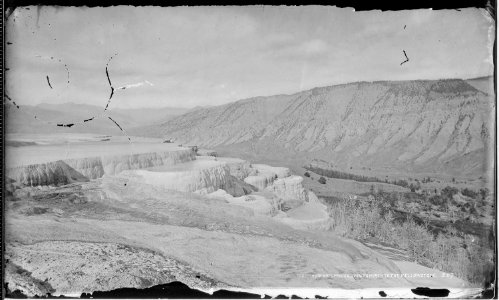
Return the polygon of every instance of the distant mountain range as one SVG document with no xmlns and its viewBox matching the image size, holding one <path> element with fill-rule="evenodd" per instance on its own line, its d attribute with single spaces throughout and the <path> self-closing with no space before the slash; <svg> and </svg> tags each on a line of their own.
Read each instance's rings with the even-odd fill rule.
<svg viewBox="0 0 499 300">
<path fill-rule="evenodd" d="M 192 111 L 159 124 L 132 129 L 132 134 L 173 138 L 181 142 L 211 148 L 237 147 L 255 152 L 273 152 L 277 156 L 287 154 L 305 155 L 330 161 L 342 168 L 352 166 L 367 166 L 379 168 L 395 168 L 413 171 L 446 172 L 463 175 L 481 175 L 490 167 L 494 144 L 495 99 L 492 76 L 467 80 L 462 79 L 361 82 L 316 88 L 291 95 L 279 95 L 246 99 L 224 105 Z"/>
<path fill-rule="evenodd" d="M 62 128 L 47 124 L 42 121 L 52 121 L 60 123 L 70 123 L 80 121 L 80 122 L 93 116 L 97 116 L 103 114 L 103 107 L 91 105 L 74 103 L 50 104 L 45 103 L 34 106 L 25 105 L 18 108 L 8 102 L 6 106 L 7 123 L 6 130 L 11 133 L 39 133 L 62 132 L 94 133 L 109 134 L 122 134 L 120 130 L 112 122 L 105 118 L 101 119 L 97 119 L 87 123 L 83 126 L 76 126 L 69 128 Z M 125 130 L 133 127 L 149 125 L 163 122 L 182 114 L 199 109 L 199 107 L 191 109 L 168 107 L 162 108 L 117 109 L 109 109 L 109 115 L 121 125 Z M 37 116 L 38 121 L 33 118 Z"/>
</svg>

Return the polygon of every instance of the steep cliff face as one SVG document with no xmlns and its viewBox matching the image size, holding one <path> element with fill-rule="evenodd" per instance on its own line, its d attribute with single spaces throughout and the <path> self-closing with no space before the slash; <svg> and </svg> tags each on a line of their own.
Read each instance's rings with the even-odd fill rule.
<svg viewBox="0 0 499 300">
<path fill-rule="evenodd" d="M 94 179 L 102 177 L 106 173 L 104 167 L 101 157 L 89 157 L 91 158 L 69 159 L 64 161 L 72 168 L 84 176 L 89 179 Z"/>
<path fill-rule="evenodd" d="M 253 186 L 254 186 L 260 191 L 264 190 L 268 185 L 272 183 L 264 176 L 252 175 L 253 176 L 249 176 L 244 179 L 244 182 Z M 272 180 L 273 182 L 273 177 Z"/>
<path fill-rule="evenodd" d="M 129 155 L 108 156 L 70 159 L 40 164 L 35 164 L 24 166 L 20 166 L 7 169 L 7 177 L 25 185 L 33 186 L 56 185 L 60 185 L 75 182 L 87 181 L 91 179 L 99 178 L 106 174 L 111 175 L 117 174 L 124 170 L 137 169 L 158 166 L 167 166 L 190 161 L 195 159 L 195 153 L 189 149 L 179 150 L 163 152 L 145 153 Z"/>
<path fill-rule="evenodd" d="M 223 161 L 210 157 L 197 157 L 195 160 L 173 165 L 164 164 L 159 166 L 137 170 L 133 169 L 121 172 L 118 176 L 156 186 L 160 186 L 165 189 L 183 192 L 195 192 L 203 194 L 211 193 L 220 189 L 236 197 L 242 196 L 257 191 L 254 187 L 232 175 L 231 168 L 240 171 L 240 165 L 244 166 L 247 162 L 237 159 L 227 158 Z"/>
<path fill-rule="evenodd" d="M 310 202 L 318 202 L 318 199 L 314 193 L 305 189 L 302 184 L 303 179 L 301 176 L 291 175 L 291 171 L 287 168 L 283 167 L 276 167 L 263 164 L 252 164 L 251 167 L 250 176 L 245 177 L 243 181 L 255 187 L 260 191 L 267 191 L 281 199 L 285 202 L 295 202 L 299 203 Z"/>
<path fill-rule="evenodd" d="M 108 156 L 102 157 L 102 161 L 105 173 L 111 175 L 118 174 L 124 170 L 142 169 L 154 167 L 169 166 L 195 160 L 195 153 L 190 149 L 186 149 L 184 150 L 180 150 L 164 152 L 157 152 L 128 155 L 114 156 Z"/>
<path fill-rule="evenodd" d="M 236 158 L 220 157 L 216 157 L 217 161 L 221 161 L 225 162 L 228 166 L 230 171 L 230 174 L 240 180 L 244 180 L 244 178 L 248 177 L 253 171 L 251 165 L 248 161 Z"/>
<path fill-rule="evenodd" d="M 252 164 L 250 169 L 249 176 L 243 179 L 247 183 L 252 185 L 256 187 L 260 190 L 264 190 L 267 187 L 274 183 L 277 178 L 285 178 L 291 176 L 291 172 L 288 168 L 280 167 L 275 167 L 267 165 L 261 164 Z"/>
<path fill-rule="evenodd" d="M 273 182 L 273 184 L 267 187 L 266 190 L 270 191 L 282 199 L 289 201 L 310 202 L 317 202 L 317 198 L 313 192 L 307 190 L 302 186 L 303 177 L 293 175 L 285 178 L 280 178 Z"/>
<path fill-rule="evenodd" d="M 63 185 L 75 182 L 82 182 L 89 181 L 89 179 L 71 167 L 62 160 L 48 163 L 12 168 L 7 170 L 7 177 L 25 185 L 31 186 L 46 185 Z"/>
<path fill-rule="evenodd" d="M 159 125 L 155 134 L 178 138 L 177 140 L 196 144 L 200 146 L 213 147 L 245 143 L 256 150 L 263 145 L 276 145 L 290 152 L 307 152 L 332 158 L 346 165 L 357 164 L 404 166 L 411 165 L 432 167 L 445 164 L 470 153 L 479 153 L 478 157 L 483 157 L 492 146 L 494 96 L 477 89 L 462 79 L 451 80 L 356 83 L 314 89 L 291 95 L 243 100 L 222 106 L 199 110 Z M 481 160 L 477 168 L 484 168 Z M 266 151 L 272 151 L 272 147 L 265 147 Z"/>
</svg>

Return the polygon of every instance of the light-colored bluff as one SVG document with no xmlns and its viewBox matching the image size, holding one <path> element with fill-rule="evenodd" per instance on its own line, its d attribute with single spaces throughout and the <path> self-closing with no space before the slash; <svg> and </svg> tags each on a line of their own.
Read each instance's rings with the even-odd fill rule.
<svg viewBox="0 0 499 300">
<path fill-rule="evenodd" d="M 423 170 L 436 170 L 440 168 L 478 174 L 483 174 L 488 155 L 493 146 L 491 139 L 494 121 L 494 95 L 488 77 L 471 81 L 457 79 L 428 81 L 363 82 L 318 88 L 290 95 L 251 98 L 220 106 L 197 110 L 154 127 L 149 127 L 146 134 L 174 138 L 181 142 L 207 147 L 223 147 L 240 144 L 258 150 L 269 152 L 285 151 L 289 153 L 304 152 L 345 166 L 354 165 L 389 166 L 403 168 L 414 167 Z M 490 88 L 481 90 L 473 87 L 482 81 Z M 463 156 L 468 162 L 463 169 Z M 145 134 L 145 130 L 137 130 L 137 133 Z"/>
<path fill-rule="evenodd" d="M 222 161 L 216 161 L 210 157 L 197 157 L 196 160 L 191 161 L 174 165 L 165 165 L 142 169 L 135 170 L 133 169 L 122 172 L 119 176 L 124 178 L 162 187 L 171 190 L 183 192 L 196 192 L 206 194 L 222 189 L 234 196 L 240 196 L 248 194 L 256 190 L 253 186 L 247 184 L 231 174 L 231 170 L 228 164 Z"/>
<path fill-rule="evenodd" d="M 49 185 L 59 185 L 99 178 L 106 174 L 111 175 L 119 174 L 123 170 L 147 168 L 157 166 L 167 166 L 190 161 L 195 159 L 195 153 L 190 149 L 179 149 L 181 150 L 125 155 L 109 155 L 94 157 L 73 158 L 43 163 L 24 165 L 13 167 L 7 169 L 7 176 L 15 181 L 28 186 Z"/>
<path fill-rule="evenodd" d="M 198 156 L 195 160 L 175 165 L 168 165 L 143 169 L 134 169 L 121 172 L 117 177 L 143 184 L 148 184 L 170 190 L 182 192 L 191 192 L 206 195 L 210 198 L 222 199 L 232 204 L 252 208 L 254 212 L 272 216 L 278 215 L 284 209 L 293 209 L 309 203 L 315 203 L 314 208 L 325 212 L 325 207 L 321 204 L 314 193 L 305 189 L 302 184 L 302 177 L 291 174 L 290 169 L 259 164 L 251 164 L 244 160 L 232 158 L 204 156 Z M 327 214 L 321 214 L 319 219 L 314 219 L 315 222 L 327 219 Z M 286 213 L 279 216 L 286 217 Z"/>
</svg>

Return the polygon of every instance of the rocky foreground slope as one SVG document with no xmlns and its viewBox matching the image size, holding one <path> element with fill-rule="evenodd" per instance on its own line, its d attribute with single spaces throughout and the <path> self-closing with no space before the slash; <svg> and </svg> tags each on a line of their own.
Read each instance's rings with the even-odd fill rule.
<svg viewBox="0 0 499 300">
<path fill-rule="evenodd" d="M 251 98 L 220 106 L 197 110 L 168 121 L 160 125 L 136 130 L 134 134 L 149 134 L 176 139 L 181 142 L 210 147 L 244 144 L 255 152 L 274 152 L 303 153 L 318 158 L 324 158 L 343 168 L 351 166 L 388 167 L 415 171 L 454 172 L 481 176 L 489 164 L 491 157 L 495 101 L 489 77 L 467 81 L 461 79 L 388 82 L 362 82 L 317 88 L 290 95 Z"/>
</svg>

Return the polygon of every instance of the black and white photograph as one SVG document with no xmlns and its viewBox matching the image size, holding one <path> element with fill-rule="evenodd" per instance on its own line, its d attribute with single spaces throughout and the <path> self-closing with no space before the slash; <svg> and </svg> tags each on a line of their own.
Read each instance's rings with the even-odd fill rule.
<svg viewBox="0 0 499 300">
<path fill-rule="evenodd" d="M 39 5 L 10 7 L 4 9 L 3 200 L 3 296 L 9 298 L 67 297 L 72 298 L 274 298 L 278 299 L 375 298 L 496 298 L 497 249 L 496 86 L 495 72 L 496 38 L 495 7 L 465 7 L 458 9 L 357 10 L 353 8 L 321 5 L 173 6 L 169 7 L 120 5 L 105 7 Z"/>
</svg>

